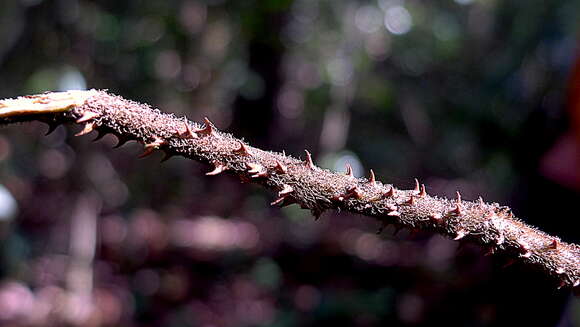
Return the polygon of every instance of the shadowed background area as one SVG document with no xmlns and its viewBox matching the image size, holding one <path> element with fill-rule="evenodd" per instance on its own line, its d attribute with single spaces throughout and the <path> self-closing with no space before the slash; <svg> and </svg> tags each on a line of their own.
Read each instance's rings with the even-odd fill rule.
<svg viewBox="0 0 580 327">
<path fill-rule="evenodd" d="M 483 199 L 511 206 L 517 217 L 569 242 L 580 242 L 576 205 L 580 199 L 580 1 L 391 0 L 191 0 L 173 1 L 3 0 L 0 6 L 0 98 L 57 90 L 99 88 L 196 120 L 208 116 L 218 127 L 260 147 L 301 157 L 308 148 L 319 166 L 341 171 L 350 163 L 356 176 L 366 176 L 371 167 L 381 181 L 412 189 L 415 177 L 425 183 L 430 194 L 452 197 L 460 189 L 465 200 Z M 206 177 L 208 167 L 177 157 L 160 164 L 161 154 L 138 160 L 143 146 L 132 142 L 116 150 L 113 135 L 91 143 L 95 135 L 73 138 L 79 127 L 59 127 L 47 137 L 45 124 L 33 123 L 0 130 L 0 324 L 10 326 L 310 326 L 509 326 L 580 326 L 580 302 L 567 291 L 555 291 L 555 282 L 518 264 L 504 268 L 505 257 L 483 256 L 484 250 L 432 235 L 388 228 L 379 236 L 374 219 L 327 211 L 316 223 L 310 213 L 295 206 L 280 209 L 269 206 L 275 195 L 230 176 Z"/>
</svg>

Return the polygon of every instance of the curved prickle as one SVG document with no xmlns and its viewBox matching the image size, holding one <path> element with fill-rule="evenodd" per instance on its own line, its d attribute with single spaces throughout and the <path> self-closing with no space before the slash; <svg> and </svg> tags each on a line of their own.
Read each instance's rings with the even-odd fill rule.
<svg viewBox="0 0 580 327">
<path fill-rule="evenodd" d="M 77 123 L 83 123 L 93 119 L 99 116 L 99 114 L 91 111 L 89 111 L 88 110 L 84 112 L 81 117 L 76 120 Z"/>
<path fill-rule="evenodd" d="M 88 134 L 93 131 L 96 125 L 94 124 L 96 123 L 87 123 L 81 131 L 75 134 L 75 136 L 82 136 Z"/>
<path fill-rule="evenodd" d="M 346 166 L 346 171 L 345 175 L 352 178 L 354 177 L 352 169 L 352 166 L 351 165 L 347 163 Z"/>
<path fill-rule="evenodd" d="M 204 121 L 205 125 L 204 128 L 196 130 L 195 131 L 196 134 L 203 136 L 209 136 L 214 134 L 214 129 L 213 125 L 210 120 L 206 117 L 205 116 Z"/>
<path fill-rule="evenodd" d="M 280 174 L 286 174 L 288 172 L 288 168 L 283 164 L 280 161 L 276 160 L 275 159 L 276 165 L 274 168 L 275 171 Z"/>
<path fill-rule="evenodd" d="M 158 149 L 167 142 L 164 140 L 159 138 L 155 138 L 154 141 L 145 144 L 144 147 L 144 151 L 140 156 L 139 154 L 139 158 L 144 158 L 148 156 Z"/>
<path fill-rule="evenodd" d="M 306 154 L 306 158 L 305 162 L 307 167 L 311 169 L 315 169 L 315 166 L 313 162 L 312 157 L 309 151 L 305 150 L 304 150 Z"/>
<path fill-rule="evenodd" d="M 374 172 L 371 168 L 370 171 L 369 183 L 374 186 L 376 184 L 376 180 Z"/>
<path fill-rule="evenodd" d="M 183 123 L 183 127 L 184 125 L 183 131 L 177 130 L 176 133 L 180 138 L 188 139 L 197 138 L 198 136 L 192 131 L 188 122 L 186 121 L 184 122 Z"/>
<path fill-rule="evenodd" d="M 250 154 L 250 152 L 246 145 L 242 142 L 238 141 L 239 145 L 239 148 L 235 149 L 234 152 L 235 153 L 244 156 L 249 156 Z"/>
<path fill-rule="evenodd" d="M 221 163 L 217 162 L 215 163 L 214 164 L 214 169 L 211 171 L 206 173 L 206 175 L 211 176 L 217 175 L 227 170 L 227 167 Z"/>
</svg>

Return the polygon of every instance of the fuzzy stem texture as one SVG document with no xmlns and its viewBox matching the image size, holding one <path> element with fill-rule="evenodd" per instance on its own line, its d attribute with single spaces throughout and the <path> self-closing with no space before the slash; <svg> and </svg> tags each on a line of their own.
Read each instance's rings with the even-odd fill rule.
<svg viewBox="0 0 580 327">
<path fill-rule="evenodd" d="M 0 125 L 36 120 L 48 123 L 51 129 L 63 123 L 78 123 L 85 127 L 76 135 L 86 135 L 95 129 L 101 136 L 111 132 L 119 138 L 119 146 L 130 140 L 141 142 L 145 149 L 143 157 L 157 150 L 165 151 L 166 158 L 177 155 L 213 165 L 213 169 L 206 175 L 215 175 L 224 172 L 236 175 L 244 181 L 255 182 L 277 192 L 278 196 L 273 205 L 287 205 L 295 203 L 310 211 L 318 218 L 325 209 L 337 209 L 374 217 L 384 225 L 391 224 L 412 229 L 438 233 L 455 240 L 470 241 L 489 249 L 490 253 L 501 253 L 513 261 L 518 261 L 541 270 L 556 281 L 556 286 L 579 289 L 580 283 L 580 246 L 562 241 L 522 222 L 514 216 L 509 208 L 495 203 L 486 203 L 482 200 L 472 202 L 462 200 L 458 192 L 456 200 L 427 195 L 424 185 L 417 184 L 414 190 L 403 190 L 376 180 L 372 170 L 369 179 L 355 178 L 349 170 L 345 173 L 337 173 L 315 166 L 307 150 L 304 160 L 252 147 L 231 135 L 220 131 L 208 120 L 200 124 L 152 108 L 99 90 L 55 92 L 0 101 Z"/>
</svg>

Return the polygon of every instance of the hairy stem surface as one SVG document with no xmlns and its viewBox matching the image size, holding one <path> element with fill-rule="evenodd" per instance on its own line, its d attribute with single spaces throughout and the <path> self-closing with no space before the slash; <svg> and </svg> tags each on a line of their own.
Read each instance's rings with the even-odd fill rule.
<svg viewBox="0 0 580 327">
<path fill-rule="evenodd" d="M 138 103 L 99 90 L 47 93 L 0 101 L 0 125 L 36 120 L 48 123 L 51 129 L 63 123 L 78 123 L 85 127 L 76 135 L 85 135 L 95 130 L 101 134 L 111 133 L 117 136 L 120 144 L 133 140 L 144 143 L 144 157 L 157 150 L 165 151 L 167 158 L 177 155 L 213 165 L 213 169 L 206 175 L 215 175 L 224 172 L 239 176 L 242 180 L 255 182 L 277 192 L 278 198 L 271 204 L 284 206 L 295 203 L 310 211 L 318 218 L 325 209 L 339 209 L 376 218 L 385 225 L 392 224 L 418 230 L 434 232 L 456 240 L 464 240 L 477 243 L 486 248 L 492 253 L 499 253 L 539 269 L 555 279 L 558 287 L 578 288 L 580 284 L 580 246 L 562 241 L 522 222 L 514 216 L 509 208 L 481 200 L 473 202 L 462 200 L 458 192 L 455 200 L 428 195 L 424 186 L 417 183 L 414 190 L 403 190 L 376 180 L 373 172 L 367 179 L 355 178 L 349 168 L 346 173 L 338 173 L 317 167 L 307 151 L 304 160 L 252 147 L 231 135 L 220 131 L 208 120 L 200 124 L 162 112 L 147 105 Z"/>
</svg>

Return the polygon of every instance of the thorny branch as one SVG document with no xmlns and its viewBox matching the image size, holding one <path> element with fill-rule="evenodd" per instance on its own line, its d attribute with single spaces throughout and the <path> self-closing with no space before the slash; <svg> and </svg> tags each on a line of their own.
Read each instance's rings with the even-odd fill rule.
<svg viewBox="0 0 580 327">
<path fill-rule="evenodd" d="M 0 125 L 36 120 L 47 123 L 51 130 L 62 123 L 78 123 L 84 126 L 77 136 L 97 131 L 100 137 L 110 132 L 119 138 L 119 146 L 132 139 L 144 144 L 144 153 L 140 156 L 146 156 L 157 150 L 165 152 L 166 158 L 177 155 L 211 164 L 214 168 L 206 175 L 215 175 L 225 172 L 236 175 L 244 181 L 253 181 L 277 192 L 278 197 L 271 204 L 285 206 L 295 203 L 310 210 L 317 219 L 325 209 L 339 209 L 374 217 L 385 226 L 391 224 L 412 229 L 435 232 L 456 240 L 472 241 L 488 249 L 490 253 L 502 253 L 513 261 L 517 260 L 541 270 L 558 281 L 558 287 L 580 288 L 580 246 L 564 242 L 522 222 L 513 216 L 509 208 L 493 203 L 486 203 L 480 198 L 477 202 L 463 201 L 458 191 L 456 199 L 451 200 L 428 195 L 425 186 L 417 182 L 414 190 L 404 190 L 377 181 L 372 170 L 368 179 L 354 177 L 349 166 L 346 173 L 338 173 L 317 167 L 313 162 L 310 153 L 306 151 L 304 160 L 252 147 L 231 135 L 219 131 L 208 119 L 201 125 L 126 99 L 97 90 L 48 93 L 0 101 Z"/>
</svg>

